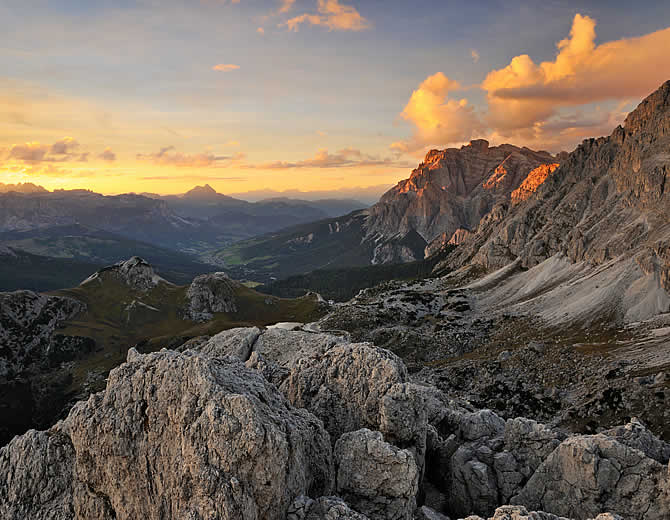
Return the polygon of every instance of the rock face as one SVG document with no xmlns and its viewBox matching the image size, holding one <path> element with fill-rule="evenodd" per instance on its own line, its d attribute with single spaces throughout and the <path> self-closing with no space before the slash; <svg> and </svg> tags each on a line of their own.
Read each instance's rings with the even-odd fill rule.
<svg viewBox="0 0 670 520">
<path fill-rule="evenodd" d="M 658 520 L 670 517 L 670 492 L 667 467 L 648 457 L 644 452 L 627 446 L 603 435 L 573 437 L 563 442 L 540 466 L 514 501 L 532 508 L 540 509 L 575 518 L 581 519 L 596 515 L 602 510 L 612 510 L 631 520 Z"/>
<path fill-rule="evenodd" d="M 321 356 L 299 359 L 280 388 L 294 406 L 307 409 L 322 419 L 334 442 L 344 433 L 368 427 L 378 429 L 381 403 L 384 396 L 396 383 L 405 383 L 408 378 L 406 367 L 398 357 L 388 351 L 363 344 L 348 344 L 330 349 Z"/>
<path fill-rule="evenodd" d="M 10 293 L 0 293 L 0 446 L 9 441 L 15 434 L 22 433 L 32 427 L 46 427 L 51 424 L 51 417 L 66 404 L 61 392 L 54 392 L 54 387 L 60 388 L 68 384 L 67 377 L 56 370 L 61 363 L 70 361 L 94 349 L 94 342 L 87 338 L 59 334 L 59 328 L 63 322 L 85 310 L 86 306 L 79 301 L 69 298 L 42 295 L 29 291 L 17 291 Z"/>
<path fill-rule="evenodd" d="M 68 352 L 64 350 L 66 346 L 55 337 L 59 324 L 84 310 L 86 306 L 75 299 L 42 295 L 29 291 L 17 291 L 10 293 L 0 293 L 0 378 L 10 377 L 24 371 L 29 365 L 38 364 L 49 365 L 69 358 Z"/>
<path fill-rule="evenodd" d="M 195 278 L 187 290 L 187 298 L 188 302 L 185 314 L 188 318 L 198 322 L 207 321 L 212 318 L 214 313 L 225 312 L 237 312 L 237 306 L 235 292 L 238 284 L 231 279 L 223 272 L 201 275 Z"/>
<path fill-rule="evenodd" d="M 138 291 L 145 292 L 152 289 L 161 283 L 170 284 L 155 273 L 152 266 L 140 257 L 135 256 L 127 260 L 102 269 L 92 275 L 81 283 L 82 286 L 101 282 L 103 278 L 111 277 L 133 289 Z"/>
<path fill-rule="evenodd" d="M 283 519 L 294 497 L 302 494 L 315 496 L 326 495 L 333 489 L 333 472 L 330 440 L 320 421 L 307 412 L 294 408 L 256 372 L 247 370 L 237 361 L 230 358 L 211 358 L 188 351 L 182 354 L 169 351 L 143 356 L 131 349 L 127 363 L 111 372 L 106 391 L 76 405 L 67 419 L 47 432 L 18 437 L 0 452 L 0 515 L 4 518 L 22 518 L 25 511 L 31 519 L 54 518 L 53 504 L 65 512 L 60 518 L 198 518 Z M 45 470 L 59 477 L 41 493 L 35 493 Z M 32 466 L 15 463 L 19 457 L 31 461 Z M 34 473 L 33 467 L 47 468 Z"/>
<path fill-rule="evenodd" d="M 509 200 L 511 193 L 518 188 L 531 172 L 543 164 L 552 164 L 557 162 L 556 158 L 545 152 L 535 152 L 527 148 L 519 148 L 508 144 L 490 148 L 486 140 L 478 140 L 458 149 L 432 150 L 411 176 L 383 195 L 379 202 L 370 208 L 366 226 L 369 236 L 388 238 L 395 236 L 405 236 L 412 232 L 418 233 L 427 243 L 442 235 L 448 240 L 459 229 L 474 230 L 483 216 L 497 203 Z"/>
<path fill-rule="evenodd" d="M 553 163 L 551 164 L 543 164 L 532 170 L 520 185 L 511 194 L 511 203 L 514 205 L 526 200 L 535 193 L 540 186 L 544 183 L 547 177 L 557 169 L 561 165 L 558 163 Z"/>
<path fill-rule="evenodd" d="M 667 290 L 670 286 L 670 232 L 665 225 L 670 214 L 670 196 L 666 187 L 666 177 L 670 169 L 670 82 L 667 82 L 638 106 L 626 119 L 624 125 L 616 128 L 610 137 L 586 140 L 573 152 L 569 154 L 561 164 L 527 200 L 516 204 L 498 203 L 481 221 L 474 235 L 449 256 L 436 270 L 451 269 L 473 262 L 491 270 L 502 267 L 518 259 L 522 267 L 533 267 L 559 254 L 573 263 L 580 262 L 599 266 L 614 261 L 630 261 L 628 271 L 638 284 L 630 290 L 640 290 L 639 286 L 645 285 L 647 294 L 659 287 Z M 656 312 L 668 311 L 665 301 Z"/>
<path fill-rule="evenodd" d="M 407 450 L 402 450 L 384 441 L 381 433 L 363 429 L 342 435 L 335 445 L 334 453 L 337 469 L 337 491 L 347 502 L 373 520 L 411 520 L 415 506 L 415 497 L 418 491 L 419 474 L 413 454 Z"/>
</svg>

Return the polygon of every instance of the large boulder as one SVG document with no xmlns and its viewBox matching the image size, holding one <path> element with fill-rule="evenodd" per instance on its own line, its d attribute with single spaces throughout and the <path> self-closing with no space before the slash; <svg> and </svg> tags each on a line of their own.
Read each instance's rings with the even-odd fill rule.
<svg viewBox="0 0 670 520">
<path fill-rule="evenodd" d="M 338 494 L 356 509 L 373 520 L 410 520 L 416 505 L 415 498 L 418 491 L 419 472 L 412 452 L 398 448 L 384 441 L 383 435 L 379 432 L 373 432 L 367 429 L 363 429 L 342 435 L 335 445 L 334 453 L 337 474 L 336 478 Z"/>
<path fill-rule="evenodd" d="M 567 518 L 540 511 L 533 511 L 529 512 L 524 506 L 503 506 L 496 509 L 495 513 L 487 520 L 571 520 Z M 619 516 L 608 513 L 604 513 L 588 520 L 624 520 Z M 486 520 L 481 517 L 477 516 L 470 516 L 461 520 Z"/>
<path fill-rule="evenodd" d="M 239 284 L 231 279 L 223 272 L 206 274 L 201 275 L 195 278 L 189 287 L 186 294 L 187 300 L 187 305 L 185 311 L 185 316 L 190 319 L 201 322 L 211 320 L 214 313 L 228 312 L 237 312 L 236 291 Z"/>
<path fill-rule="evenodd" d="M 260 329 L 256 327 L 250 327 L 248 328 L 236 328 L 225 330 L 213 336 L 203 344 L 193 349 L 209 356 L 218 357 L 232 356 L 237 358 L 242 361 L 246 361 L 251 354 L 254 345 L 262 333 Z"/>
<path fill-rule="evenodd" d="M 534 509 L 542 510 L 580 520 L 595 516 L 602 511 L 611 511 L 631 520 L 658 520 L 670 518 L 670 504 L 668 470 L 666 466 L 649 457 L 643 452 L 604 435 L 600 434 L 589 436 L 576 436 L 563 441 L 539 467 L 519 494 L 513 498 L 513 502 Z"/>
<path fill-rule="evenodd" d="M 408 374 L 404 363 L 394 354 L 389 351 L 366 344 L 347 344 L 332 348 L 321 355 L 302 358 L 296 361 L 281 389 L 294 406 L 307 409 L 323 420 L 325 426 L 334 442 L 344 433 L 364 428 L 379 429 L 382 398 L 395 384 L 408 382 Z"/>
<path fill-rule="evenodd" d="M 130 349 L 128 362 L 110 373 L 106 390 L 75 406 L 68 417 L 49 431 L 18 437 L 0 451 L 0 505 L 3 518 L 119 518 L 165 518 L 284 519 L 292 500 L 299 495 L 326 496 L 332 491 L 334 474 L 330 439 L 321 422 L 307 411 L 293 408 L 280 393 L 259 374 L 232 358 L 214 358 L 190 351 L 181 354 L 167 351 L 142 356 Z M 59 475 L 59 480 L 51 481 L 45 471 Z M 55 517 L 54 509 L 64 513 Z"/>
</svg>

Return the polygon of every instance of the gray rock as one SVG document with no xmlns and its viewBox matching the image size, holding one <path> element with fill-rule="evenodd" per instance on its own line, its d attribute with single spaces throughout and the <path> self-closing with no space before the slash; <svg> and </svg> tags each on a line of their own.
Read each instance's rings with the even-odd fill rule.
<svg viewBox="0 0 670 520">
<path fill-rule="evenodd" d="M 348 344 L 332 348 L 320 356 L 299 359 L 292 368 L 288 377 L 281 385 L 281 390 L 293 405 L 310 411 L 322 420 L 334 442 L 344 433 L 367 427 L 374 429 L 379 429 L 380 411 L 383 396 L 396 384 L 406 382 L 408 378 L 406 367 L 398 357 L 389 351 L 365 344 Z"/>
<path fill-rule="evenodd" d="M 641 451 L 647 456 L 662 464 L 667 464 L 670 459 L 670 444 L 661 440 L 652 433 L 636 418 L 632 418 L 626 425 L 616 427 L 606 431 L 603 434 L 616 440 L 621 443 Z"/>
<path fill-rule="evenodd" d="M 409 451 L 400 449 L 384 441 L 383 435 L 379 432 L 373 432 L 367 429 L 362 429 L 357 431 L 346 433 L 340 437 L 335 446 L 334 453 L 336 464 L 336 483 L 338 494 L 356 509 L 372 519 L 389 520 L 411 519 L 416 504 L 415 497 L 418 491 L 419 473 L 413 454 Z"/>
<path fill-rule="evenodd" d="M 335 496 L 327 497 L 321 497 L 315 500 L 304 496 L 297 497 L 289 510 L 286 520 L 368 520 L 368 517 L 352 510 L 341 498 Z"/>
<path fill-rule="evenodd" d="M 112 277 L 126 285 L 130 288 L 141 292 L 145 292 L 150 290 L 160 284 L 172 285 L 164 279 L 157 275 L 150 264 L 140 257 L 134 256 L 129 259 L 104 268 L 95 273 L 82 282 L 80 285 L 90 285 L 101 282 L 103 278 Z"/>
<path fill-rule="evenodd" d="M 306 411 L 293 408 L 276 388 L 232 358 L 214 358 L 191 351 L 182 354 L 166 351 L 143 356 L 131 350 L 128 362 L 110 373 L 107 389 L 74 406 L 68 418 L 47 432 L 29 434 L 15 439 L 0 452 L 0 505 L 6 518 L 49 518 L 54 505 L 64 512 L 59 518 L 196 518 L 283 519 L 294 497 L 302 494 L 319 496 L 331 493 L 334 474 L 329 436 L 319 420 Z M 60 476 L 50 483 L 47 472 Z M 55 449 L 53 439 L 61 439 Z M 43 498 L 37 490 L 44 488 Z"/>
<path fill-rule="evenodd" d="M 187 290 L 187 306 L 185 310 L 185 316 L 190 319 L 201 322 L 211 320 L 214 313 L 226 312 L 229 313 L 237 312 L 237 305 L 235 291 L 239 284 L 231 279 L 223 272 L 206 274 L 201 275 L 195 278 Z"/>
<path fill-rule="evenodd" d="M 519 494 L 512 501 L 532 509 L 544 510 L 578 519 L 594 517 L 604 510 L 612 511 L 630 520 L 659 520 L 670 518 L 670 499 L 668 495 L 668 472 L 667 467 L 648 457 L 642 452 L 603 435 L 572 437 L 562 442 L 539 467 Z"/>
<path fill-rule="evenodd" d="M 249 357 L 255 343 L 261 335 L 261 330 L 256 327 L 249 328 L 236 328 L 222 331 L 209 339 L 205 344 L 196 349 L 207 356 L 218 357 L 233 356 L 242 361 L 246 361 Z"/>
</svg>

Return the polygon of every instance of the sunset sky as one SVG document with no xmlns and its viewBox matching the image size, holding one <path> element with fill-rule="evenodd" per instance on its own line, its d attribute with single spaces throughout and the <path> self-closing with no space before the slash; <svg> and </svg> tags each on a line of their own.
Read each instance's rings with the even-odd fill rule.
<svg viewBox="0 0 670 520">
<path fill-rule="evenodd" d="M 670 77 L 670 1 L 570 1 L 286 0 L 76 0 L 5 0 L 0 5 L 0 182 L 35 182 L 49 188 L 88 188 L 105 193 L 138 192 L 177 193 L 206 182 L 225 194 L 262 189 L 334 190 L 345 187 L 384 187 L 406 178 L 429 148 L 458 146 L 480 136 L 496 144 L 506 142 L 554 152 L 572 149 L 585 137 L 609 134 L 631 108 Z"/>
</svg>

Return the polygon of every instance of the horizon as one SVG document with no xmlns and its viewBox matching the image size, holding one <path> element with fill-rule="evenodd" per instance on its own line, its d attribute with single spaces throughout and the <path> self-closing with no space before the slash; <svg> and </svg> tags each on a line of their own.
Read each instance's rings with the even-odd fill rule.
<svg viewBox="0 0 670 520">
<path fill-rule="evenodd" d="M 210 184 L 217 192 L 240 196 L 261 192 L 334 193 L 361 190 L 369 194 L 406 178 L 429 149 L 457 147 L 477 138 L 487 139 L 493 146 L 505 143 L 553 152 L 570 151 L 585 138 L 608 135 L 642 99 L 670 77 L 670 62 L 664 52 L 670 45 L 670 4 L 649 0 L 632 13 L 623 2 L 581 2 L 578 6 L 559 4 L 532 6 L 521 0 L 468 3 L 421 1 L 413 7 L 393 0 L 382 11 L 375 2 L 346 0 L 274 0 L 254 5 L 244 0 L 189 3 L 170 0 L 157 7 L 147 0 L 89 5 L 71 0 L 0 6 L 0 24 L 9 42 L 0 51 L 6 66 L 0 81 L 0 181 L 7 183 L 31 182 L 49 189 L 87 189 L 107 195 L 133 192 L 178 195 L 197 185 Z"/>
</svg>

